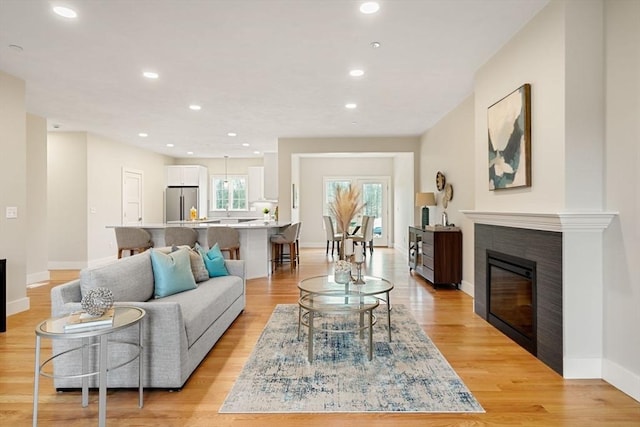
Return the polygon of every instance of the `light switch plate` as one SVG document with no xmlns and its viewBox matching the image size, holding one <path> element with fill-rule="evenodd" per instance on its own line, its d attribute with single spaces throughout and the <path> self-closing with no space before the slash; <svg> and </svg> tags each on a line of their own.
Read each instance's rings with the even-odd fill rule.
<svg viewBox="0 0 640 427">
<path fill-rule="evenodd" d="M 17 218 L 18 216 L 18 208 L 16 207 L 6 207 L 6 218 Z"/>
</svg>

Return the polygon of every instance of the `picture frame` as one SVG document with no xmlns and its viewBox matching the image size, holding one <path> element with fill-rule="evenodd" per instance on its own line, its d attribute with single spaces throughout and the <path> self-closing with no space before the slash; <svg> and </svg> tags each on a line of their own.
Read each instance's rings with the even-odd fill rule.
<svg viewBox="0 0 640 427">
<path fill-rule="evenodd" d="M 524 84 L 489 107 L 487 115 L 488 143 L 488 159 L 489 187 L 490 191 L 531 186 L 531 84 Z"/>
</svg>

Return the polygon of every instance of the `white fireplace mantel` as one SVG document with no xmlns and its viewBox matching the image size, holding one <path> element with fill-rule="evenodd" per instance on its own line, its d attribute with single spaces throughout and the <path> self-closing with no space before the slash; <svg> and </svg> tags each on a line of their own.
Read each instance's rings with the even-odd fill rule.
<svg viewBox="0 0 640 427">
<path fill-rule="evenodd" d="M 615 212 L 570 212 L 548 213 L 510 212 L 467 210 L 459 211 L 464 214 L 476 223 L 481 224 L 538 230 L 559 232 L 568 231 L 589 231 L 600 232 L 604 230 L 608 227 L 612 220 L 619 213 Z"/>
<path fill-rule="evenodd" d="M 460 211 L 477 224 L 494 226 L 557 232 L 562 232 L 562 297 L 563 329 L 563 377 L 568 378 L 602 378 L 603 354 L 603 301 L 604 285 L 603 262 L 603 241 L 601 233 L 610 225 L 617 212 L 579 212 L 539 213 L 466 210 Z"/>
</svg>

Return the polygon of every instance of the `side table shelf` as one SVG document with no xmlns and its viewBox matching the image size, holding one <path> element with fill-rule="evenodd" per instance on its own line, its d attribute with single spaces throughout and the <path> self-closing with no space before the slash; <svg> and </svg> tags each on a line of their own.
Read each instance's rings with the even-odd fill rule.
<svg viewBox="0 0 640 427">
<path fill-rule="evenodd" d="M 137 307 L 123 306 L 116 306 L 115 311 L 113 326 L 65 332 L 64 327 L 69 316 L 48 319 L 40 323 L 35 329 L 36 339 L 33 408 L 33 427 L 37 426 L 38 414 L 39 377 L 43 376 L 51 378 L 82 378 L 82 407 L 88 406 L 88 377 L 93 376 L 98 376 L 99 397 L 98 402 L 98 425 L 102 427 L 106 425 L 106 388 L 108 372 L 138 360 L 139 397 L 138 402 L 139 407 L 143 408 L 143 380 L 142 376 L 144 371 L 143 362 L 143 325 L 142 320 L 146 313 L 143 309 Z M 130 327 L 138 325 L 138 342 L 113 341 L 112 344 L 132 346 L 138 349 L 135 355 L 129 359 L 114 366 L 108 366 L 108 357 L 109 335 L 117 331 Z M 80 353 L 82 364 L 82 372 L 74 375 L 56 375 L 52 372 L 47 372 L 43 369 L 48 366 L 56 359 L 61 356 L 76 352 Z M 81 340 L 81 344 L 76 347 L 54 355 L 41 362 L 41 338 L 46 338 L 54 340 Z M 99 361 L 97 370 L 89 371 L 87 359 L 90 347 L 98 347 Z M 98 340 L 92 343 L 93 338 Z"/>
<path fill-rule="evenodd" d="M 459 285 L 462 280 L 462 234 L 460 229 L 456 227 L 435 226 L 419 227 L 410 225 L 409 230 L 408 252 L 409 268 L 422 276 L 434 286 L 449 284 Z"/>
</svg>

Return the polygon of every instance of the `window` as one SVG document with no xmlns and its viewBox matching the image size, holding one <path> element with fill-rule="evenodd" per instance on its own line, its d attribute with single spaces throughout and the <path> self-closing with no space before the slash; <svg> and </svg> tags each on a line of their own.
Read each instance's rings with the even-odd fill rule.
<svg viewBox="0 0 640 427">
<path fill-rule="evenodd" d="M 211 178 L 211 186 L 212 190 L 211 199 L 211 210 L 218 211 L 222 210 L 237 211 L 244 211 L 248 210 L 248 206 L 247 195 L 248 197 L 247 187 L 248 177 L 244 175 L 228 175 L 225 183 L 225 176 L 212 175 Z"/>
</svg>

